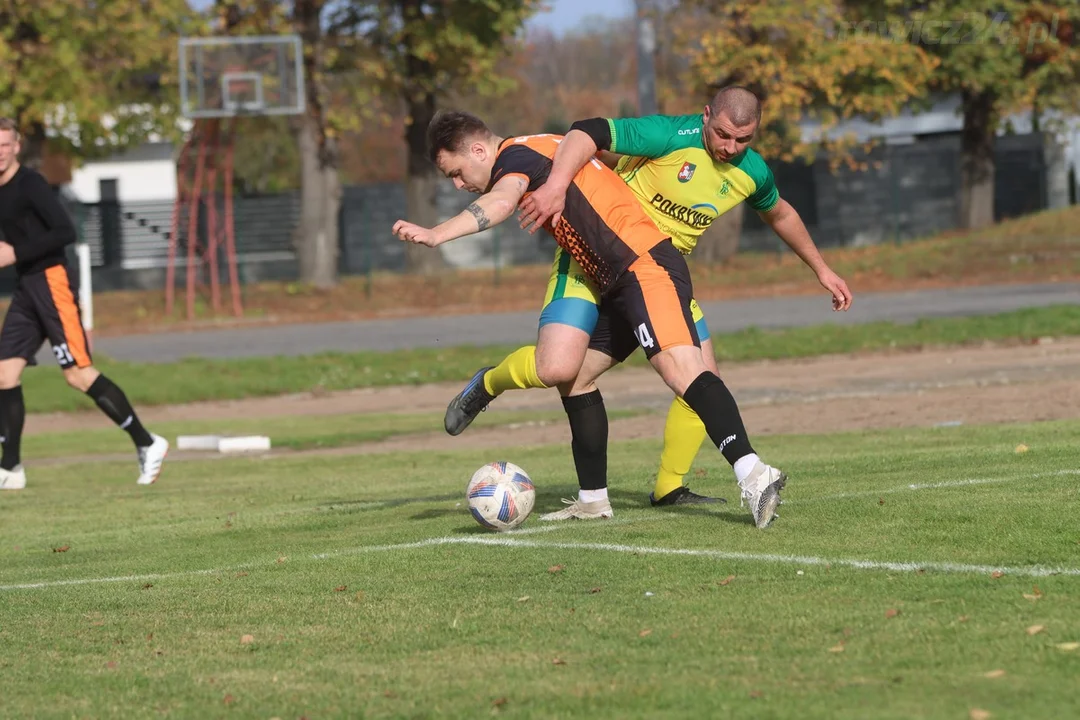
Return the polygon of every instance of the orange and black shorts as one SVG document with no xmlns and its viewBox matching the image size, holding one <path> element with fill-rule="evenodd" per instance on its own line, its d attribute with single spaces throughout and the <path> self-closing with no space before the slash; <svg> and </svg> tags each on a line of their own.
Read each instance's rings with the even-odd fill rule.
<svg viewBox="0 0 1080 720">
<path fill-rule="evenodd" d="M 76 285 L 65 266 L 57 265 L 40 272 L 23 275 L 18 280 L 0 334 L 0 360 L 21 358 L 32 364 L 44 340 L 48 339 L 61 369 L 88 367 L 92 364 L 87 338 L 82 323 L 80 310 L 76 298 Z"/>
<path fill-rule="evenodd" d="M 597 324 L 592 334 L 589 347 L 622 362 L 640 345 L 649 359 L 664 350 L 681 345 L 701 346 L 692 308 L 693 288 L 685 258 L 669 240 L 665 240 L 637 259 L 619 278 L 601 301 Z"/>
</svg>

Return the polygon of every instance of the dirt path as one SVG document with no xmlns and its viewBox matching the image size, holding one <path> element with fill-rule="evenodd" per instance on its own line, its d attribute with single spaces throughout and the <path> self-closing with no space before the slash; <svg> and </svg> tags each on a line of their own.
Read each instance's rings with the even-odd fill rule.
<svg viewBox="0 0 1080 720">
<path fill-rule="evenodd" d="M 1020 346 L 993 346 L 827 357 L 796 361 L 775 361 L 730 365 L 722 368 L 722 376 L 739 400 L 749 432 L 756 435 L 921 426 L 958 422 L 969 424 L 1049 420 L 1080 416 L 1080 338 Z M 440 412 L 461 386 L 455 383 L 422 386 L 369 389 L 315 396 L 305 395 L 148 408 L 140 414 L 149 425 L 167 421 L 219 420 L 276 415 L 318 415 L 347 413 Z M 307 452 L 325 454 L 485 448 L 569 442 L 569 432 L 564 423 L 532 423 L 515 427 L 474 428 L 454 439 L 442 433 L 402 436 L 365 445 Z M 660 438 L 671 394 L 650 369 L 626 369 L 603 378 L 601 386 L 609 408 L 651 408 L 657 412 L 611 422 L 611 439 Z M 27 432 L 72 430 L 104 426 L 97 413 L 34 415 L 27 418 Z M 526 409 L 558 410 L 561 406 L 554 390 L 508 393 L 491 408 L 492 413 Z M 275 455 L 294 455 L 296 451 L 273 451 Z"/>
</svg>

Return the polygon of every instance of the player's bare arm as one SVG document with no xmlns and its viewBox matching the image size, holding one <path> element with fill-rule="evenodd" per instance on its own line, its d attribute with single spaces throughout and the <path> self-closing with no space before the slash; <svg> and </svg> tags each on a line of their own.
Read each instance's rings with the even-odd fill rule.
<svg viewBox="0 0 1080 720">
<path fill-rule="evenodd" d="M 831 270 L 817 248 L 810 234 L 798 213 L 787 201 L 781 198 L 772 209 L 758 214 L 816 275 L 822 286 L 832 294 L 834 310 L 845 311 L 851 306 L 852 295 L 845 281 Z"/>
<path fill-rule="evenodd" d="M 579 129 L 571 129 L 560 143 L 555 153 L 551 170 L 546 182 L 522 202 L 519 218 L 522 228 L 533 234 L 543 226 L 549 218 L 553 224 L 557 224 L 564 208 L 566 193 L 574 177 L 598 152 L 597 144 L 589 134 Z"/>
<path fill-rule="evenodd" d="M 432 247 L 436 247 L 446 242 L 485 230 L 501 223 L 511 216 L 528 187 L 526 180 L 518 175 L 501 178 L 489 192 L 481 196 L 460 213 L 452 218 L 430 229 L 399 219 L 393 227 L 393 233 L 402 240 Z"/>
</svg>

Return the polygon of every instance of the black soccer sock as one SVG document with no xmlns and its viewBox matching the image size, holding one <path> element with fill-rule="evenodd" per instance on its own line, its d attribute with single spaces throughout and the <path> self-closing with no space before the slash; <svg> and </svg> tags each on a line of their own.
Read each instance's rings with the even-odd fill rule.
<svg viewBox="0 0 1080 720">
<path fill-rule="evenodd" d="M 85 393 L 93 399 L 102 411 L 120 427 L 128 433 L 137 447 L 146 447 L 153 444 L 153 439 L 140 422 L 122 390 L 104 375 L 100 375 Z"/>
<path fill-rule="evenodd" d="M 3 437 L 2 448 L 2 458 L 0 458 L 0 469 L 11 470 L 20 464 L 21 435 L 23 430 L 25 419 L 25 407 L 22 389 L 20 385 L 13 388 L 5 389 L 0 389 L 0 433 Z"/>
<path fill-rule="evenodd" d="M 709 436 L 732 466 L 741 458 L 754 452 L 750 444 L 736 401 L 722 380 L 711 372 L 706 371 L 697 377 L 689 386 L 682 397 L 702 420 Z"/>
<path fill-rule="evenodd" d="M 561 398 L 569 421 L 572 435 L 572 451 L 580 489 L 585 490 L 599 490 L 607 487 L 607 464 L 608 420 L 602 396 L 599 389 L 587 394 Z"/>
</svg>

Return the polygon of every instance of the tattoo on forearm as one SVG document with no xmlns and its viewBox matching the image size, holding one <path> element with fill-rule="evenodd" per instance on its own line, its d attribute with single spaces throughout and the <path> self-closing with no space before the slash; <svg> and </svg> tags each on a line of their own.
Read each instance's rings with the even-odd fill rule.
<svg viewBox="0 0 1080 720">
<path fill-rule="evenodd" d="M 477 222 L 479 230 L 482 231 L 489 227 L 491 223 L 484 210 L 475 202 L 473 202 L 465 209 L 474 216 Z"/>
</svg>

